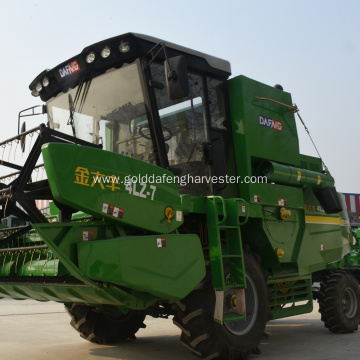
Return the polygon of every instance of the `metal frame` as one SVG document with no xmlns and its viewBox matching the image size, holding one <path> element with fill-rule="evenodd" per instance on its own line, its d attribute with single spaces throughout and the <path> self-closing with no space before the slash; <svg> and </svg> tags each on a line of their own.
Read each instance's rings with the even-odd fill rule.
<svg viewBox="0 0 360 360">
<path fill-rule="evenodd" d="M 31 182 L 31 175 L 34 169 L 41 153 L 41 146 L 47 143 L 54 142 L 66 143 L 98 148 L 102 148 L 102 145 L 98 145 L 70 136 L 49 128 L 42 124 L 40 126 L 8 140 L 4 143 L 1 143 L 0 146 L 12 140 L 19 140 L 28 134 L 39 131 L 38 137 L 29 154 L 24 166 L 21 166 L 6 162 L 1 162 L 2 165 L 20 170 L 18 177 L 14 180 L 6 187 L 3 185 L 0 191 L 0 203 L 3 207 L 0 211 L 0 218 L 3 218 L 10 214 L 13 214 L 27 221 L 35 222 L 35 223 L 48 221 L 36 206 L 35 199 L 53 200 L 49 185 L 47 180 L 35 182 Z M 18 207 L 17 202 L 24 210 Z"/>
</svg>

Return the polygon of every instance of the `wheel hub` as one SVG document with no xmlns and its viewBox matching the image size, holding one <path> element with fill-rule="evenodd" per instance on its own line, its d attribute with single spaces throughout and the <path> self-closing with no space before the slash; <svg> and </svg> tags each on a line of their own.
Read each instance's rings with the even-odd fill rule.
<svg viewBox="0 0 360 360">
<path fill-rule="evenodd" d="M 236 300 L 236 295 L 232 295 L 230 302 L 231 308 L 235 310 L 237 309 Z"/>
<path fill-rule="evenodd" d="M 239 336 L 245 335 L 247 333 L 251 330 L 255 322 L 258 315 L 258 307 L 259 307 L 257 290 L 255 284 L 253 280 L 250 276 L 246 275 L 247 288 L 245 292 L 247 314 L 245 319 L 243 320 L 228 322 L 224 323 L 225 327 L 233 334 Z M 234 289 L 227 289 L 225 296 L 224 307 L 224 312 L 236 312 L 237 306 L 236 301 L 236 297 Z"/>
<path fill-rule="evenodd" d="M 342 308 L 344 313 L 346 317 L 350 318 L 354 317 L 357 311 L 357 306 L 356 295 L 354 291 L 349 287 L 344 290 L 343 295 L 341 300 L 342 304 Z"/>
</svg>

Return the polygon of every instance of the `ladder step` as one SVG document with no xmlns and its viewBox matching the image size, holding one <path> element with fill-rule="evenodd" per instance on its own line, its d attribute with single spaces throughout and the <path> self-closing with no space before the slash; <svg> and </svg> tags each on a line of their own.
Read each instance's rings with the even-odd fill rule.
<svg viewBox="0 0 360 360">
<path fill-rule="evenodd" d="M 234 290 L 246 287 L 246 283 L 242 251 L 242 244 L 239 217 L 239 199 L 225 199 L 219 196 L 207 199 L 206 208 L 206 213 L 209 239 L 211 264 L 215 271 L 214 272 L 212 281 L 215 288 L 225 290 L 227 287 Z M 231 279 L 232 285 L 227 286 L 223 266 L 223 261 L 227 259 L 230 264 Z M 246 318 L 236 313 L 227 315 L 232 317 L 229 321 L 236 321 Z M 223 240 L 226 243 L 225 248 L 222 247 Z M 244 202 L 241 198 L 242 204 Z M 235 320 L 231 319 L 235 317 Z"/>
<path fill-rule="evenodd" d="M 225 285 L 225 288 L 229 289 L 244 288 L 244 285 L 242 284 L 228 284 L 230 285 Z"/>
<path fill-rule="evenodd" d="M 223 316 L 223 321 L 226 322 L 233 322 L 243 320 L 245 320 L 247 316 L 239 314 L 235 312 L 231 312 L 229 313 L 224 313 Z"/>
<path fill-rule="evenodd" d="M 218 228 L 221 229 L 238 229 L 239 227 L 240 226 L 226 225 L 219 225 Z"/>
</svg>

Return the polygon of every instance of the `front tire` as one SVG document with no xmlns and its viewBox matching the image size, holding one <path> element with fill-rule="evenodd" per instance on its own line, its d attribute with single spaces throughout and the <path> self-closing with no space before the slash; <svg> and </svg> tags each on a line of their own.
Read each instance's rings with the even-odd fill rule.
<svg viewBox="0 0 360 360">
<path fill-rule="evenodd" d="M 82 304 L 77 304 L 75 303 L 70 306 L 66 305 L 65 308 L 71 318 L 70 324 L 75 330 L 79 332 L 81 337 L 91 342 L 101 344 L 113 344 L 121 342 L 127 339 L 135 339 L 135 333 L 141 328 L 145 328 L 146 326 L 143 322 L 145 318 L 145 315 L 129 311 L 127 315 L 114 311 L 109 313 L 100 312 L 98 308 Z"/>
<path fill-rule="evenodd" d="M 217 359 L 221 360 L 238 359 L 246 359 L 249 353 L 260 353 L 258 345 L 263 336 L 267 320 L 268 309 L 266 285 L 262 271 L 252 255 L 246 254 L 244 259 L 246 272 L 247 284 L 247 288 L 245 292 L 247 313 L 247 320 L 221 324 L 214 321 L 215 295 L 210 283 L 205 285 L 202 289 L 195 290 L 184 299 L 178 303 L 178 310 L 173 322 L 182 330 L 181 339 L 182 344 L 191 350 L 194 355 L 202 359 L 211 360 Z M 224 312 L 229 312 L 229 302 L 227 298 L 231 297 L 231 293 L 225 292 Z"/>
<path fill-rule="evenodd" d="M 339 333 L 350 333 L 358 329 L 358 325 L 360 322 L 360 292 L 359 285 L 353 276 L 343 271 L 336 271 L 325 277 L 321 285 L 318 293 L 319 311 L 321 314 L 321 319 L 329 330 L 329 331 Z"/>
</svg>

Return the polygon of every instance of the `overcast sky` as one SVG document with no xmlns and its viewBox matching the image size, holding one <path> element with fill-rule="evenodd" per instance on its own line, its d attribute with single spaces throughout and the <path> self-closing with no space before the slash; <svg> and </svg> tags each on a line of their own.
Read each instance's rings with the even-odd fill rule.
<svg viewBox="0 0 360 360">
<path fill-rule="evenodd" d="M 53 67 L 79 53 L 85 47 L 101 40 L 128 32 L 144 33 L 229 60 L 231 64 L 233 76 L 242 74 L 269 85 L 280 84 L 291 94 L 326 164 L 336 180 L 338 191 L 360 193 L 359 134 L 360 127 L 359 104 L 360 55 L 359 28 L 360 1 L 354 0 L 335 1 L 331 0 L 232 0 L 214 1 L 124 0 L 50 1 L 16 0 L 8 1 L 0 0 L 1 9 L 0 36 L 1 55 L 0 60 L 0 107 L 1 141 L 17 133 L 17 117 L 20 110 L 41 103 L 40 99 L 31 96 L 28 85 L 44 69 Z M 298 123 L 301 152 L 310 155 L 317 155 L 303 130 Z M 28 119 L 28 129 L 38 124 L 36 119 Z"/>
</svg>

